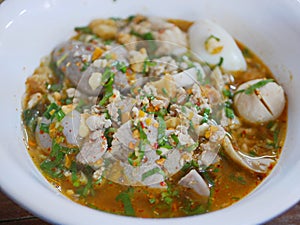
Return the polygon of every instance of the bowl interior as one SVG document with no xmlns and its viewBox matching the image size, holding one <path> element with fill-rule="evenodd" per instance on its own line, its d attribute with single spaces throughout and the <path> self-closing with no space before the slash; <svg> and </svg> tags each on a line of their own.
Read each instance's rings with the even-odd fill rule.
<svg viewBox="0 0 300 225">
<path fill-rule="evenodd" d="M 300 169 L 300 152 L 298 148 L 300 141 L 300 121 L 298 117 L 300 110 L 299 100 L 300 90 L 297 86 L 300 82 L 299 46 L 300 34 L 300 5 L 298 1 L 278 1 L 270 6 L 268 1 L 226 1 L 226 5 L 222 0 L 190 0 L 175 2 L 171 0 L 163 1 L 156 0 L 152 1 L 125 0 L 113 1 L 80 0 L 74 1 L 69 0 L 63 1 L 45 0 L 37 2 L 32 0 L 22 1 L 10 0 L 0 4 L 0 60 L 2 64 L 0 75 L 2 79 L 0 91 L 1 100 L 0 171 L 0 183 L 3 190 L 20 204 L 35 214 L 49 221 L 61 224 L 80 224 L 83 219 L 89 224 L 96 224 L 99 220 L 105 222 L 110 221 L 141 224 L 153 223 L 151 219 L 140 219 L 117 216 L 97 211 L 75 204 L 59 194 L 53 187 L 48 184 L 35 167 L 27 153 L 24 145 L 20 119 L 21 109 L 21 99 L 25 90 L 25 80 L 39 64 L 41 57 L 49 54 L 53 47 L 73 34 L 73 27 L 87 24 L 92 19 L 99 17 L 125 17 L 136 13 L 173 18 L 181 18 L 189 20 L 194 20 L 198 18 L 208 18 L 218 23 L 231 33 L 234 37 L 243 43 L 256 53 L 270 68 L 275 75 L 278 81 L 285 89 L 288 98 L 289 116 L 288 131 L 284 148 L 279 162 L 268 178 L 253 192 L 242 200 L 228 208 L 204 215 L 185 218 L 171 219 L 174 224 L 179 224 L 185 221 L 214 224 L 219 224 L 220 220 L 225 221 L 229 224 L 254 224 L 263 222 L 282 212 L 300 200 L 300 177 L 297 173 Z M 249 212 L 257 216 L 249 218 Z M 164 220 L 155 220 L 159 223 L 164 223 Z"/>
</svg>

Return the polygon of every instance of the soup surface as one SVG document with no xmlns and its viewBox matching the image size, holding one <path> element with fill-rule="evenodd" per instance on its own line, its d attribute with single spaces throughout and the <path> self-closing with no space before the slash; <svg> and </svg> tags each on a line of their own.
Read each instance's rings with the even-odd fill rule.
<svg viewBox="0 0 300 225">
<path fill-rule="evenodd" d="M 26 92 L 23 102 L 22 118 L 26 134 L 28 150 L 34 162 L 49 182 L 71 200 L 95 209 L 118 214 L 140 217 L 178 217 L 205 213 L 226 207 L 241 199 L 250 192 L 267 176 L 278 160 L 284 141 L 287 123 L 287 105 L 283 89 L 276 82 L 271 72 L 255 54 L 244 45 L 234 40 L 222 27 L 207 20 L 189 21 L 146 17 L 141 15 L 136 15 L 124 18 L 94 19 L 87 27 L 76 27 L 74 36 L 54 48 L 50 55 L 42 59 L 40 65 L 26 81 Z"/>
</svg>

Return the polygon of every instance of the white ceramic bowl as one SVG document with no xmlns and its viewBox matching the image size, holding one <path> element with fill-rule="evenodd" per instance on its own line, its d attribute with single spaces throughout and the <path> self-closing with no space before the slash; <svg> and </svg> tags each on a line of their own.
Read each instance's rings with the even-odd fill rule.
<svg viewBox="0 0 300 225">
<path fill-rule="evenodd" d="M 299 61 L 300 53 L 300 0 L 286 1 L 266 1 L 254 0 L 250 1 L 194 0 L 177 1 L 171 0 L 164 1 L 158 0 L 147 1 L 135 0 L 107 0 L 103 1 L 91 0 L 43 0 L 39 1 L 29 0 L 20 1 L 14 0 L 8 0 L 0 5 L 0 74 L 1 78 L 0 91 L 1 104 L 0 109 L 0 181 L 1 187 L 11 198 L 36 215 L 50 222 L 58 224 L 87 224 L 91 225 L 100 223 L 123 224 L 164 224 L 168 223 L 177 224 L 255 224 L 264 222 L 278 215 L 299 201 L 300 197 L 300 153 L 299 149 L 300 143 L 300 107 L 299 103 L 300 89 L 300 65 Z M 289 109 L 289 118 L 288 131 L 285 146 L 279 162 L 269 177 L 255 191 L 239 202 L 225 209 L 203 215 L 183 218 L 169 219 L 148 219 L 132 218 L 109 214 L 91 209 L 74 203 L 61 195 L 47 183 L 32 163 L 25 148 L 20 124 L 21 100 L 25 88 L 24 81 L 38 65 L 41 57 L 49 53 L 56 44 L 68 38 L 72 34 L 74 26 L 85 25 L 93 18 L 114 16 L 123 17 L 136 13 L 194 20 L 198 18 L 208 18 L 220 24 L 235 37 L 256 52 L 271 69 L 279 81 L 284 87 L 288 97 Z"/>
</svg>

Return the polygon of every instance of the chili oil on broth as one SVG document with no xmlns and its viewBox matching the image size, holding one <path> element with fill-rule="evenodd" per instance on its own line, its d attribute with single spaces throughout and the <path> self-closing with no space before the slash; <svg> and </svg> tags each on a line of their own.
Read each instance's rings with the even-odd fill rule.
<svg viewBox="0 0 300 225">
<path fill-rule="evenodd" d="M 30 124 L 25 122 L 25 129 L 27 130 L 28 142 L 27 140 L 28 151 L 36 165 L 47 179 L 51 183 L 66 196 L 77 203 L 93 208 L 112 213 L 133 216 L 150 218 L 157 217 L 177 217 L 198 214 L 213 211 L 229 206 L 237 201 L 241 199 L 255 189 L 268 174 L 259 174 L 254 172 L 250 172 L 232 162 L 221 149 L 219 162 L 208 167 L 205 171 L 199 172 L 210 186 L 210 195 L 208 199 L 200 196 L 191 189 L 177 185 L 178 180 L 194 167 L 189 165 L 172 177 L 166 180 L 162 185 L 168 186 L 168 189 L 153 188 L 142 186 L 127 186 L 116 183 L 102 177 L 100 181 L 93 182 L 91 186 L 87 188 L 88 181 L 85 179 L 74 186 L 74 181 L 72 181 L 72 176 L 55 178 L 52 177 L 39 167 L 47 158 L 48 152 L 40 148 L 35 138 L 34 132 L 29 128 Z M 246 153 L 252 156 L 269 155 L 279 158 L 284 141 L 286 131 L 287 117 L 287 104 L 283 114 L 274 121 L 264 124 L 252 125 L 241 119 L 242 125 L 237 129 L 226 130 L 232 135 L 234 147 L 240 147 Z M 272 73 L 255 54 L 244 45 L 238 42 L 239 47 L 243 53 L 247 63 L 247 71 L 234 74 L 234 81 L 225 87 L 229 90 L 234 91 L 238 85 L 246 81 L 262 77 L 273 78 Z M 55 75 L 51 68 L 42 63 L 35 73 L 46 71 L 49 79 L 46 79 L 49 84 L 55 84 L 59 80 Z M 42 87 L 36 85 L 29 79 L 26 91 L 28 97 L 23 100 L 28 103 L 30 95 L 38 92 Z M 193 22 L 180 20 L 169 20 L 186 32 Z M 64 158 L 64 164 L 68 164 L 75 159 L 75 154 L 70 154 L 67 158 L 68 163 Z M 73 87 L 66 78 L 62 84 L 65 87 Z M 45 104 L 41 104 L 38 110 L 44 112 L 47 108 Z M 65 102 L 67 98 L 64 90 L 61 97 Z M 78 39 L 77 35 L 72 39 Z M 242 147 L 246 143 L 247 147 Z M 85 170 L 90 170 L 90 168 L 85 168 Z"/>
</svg>

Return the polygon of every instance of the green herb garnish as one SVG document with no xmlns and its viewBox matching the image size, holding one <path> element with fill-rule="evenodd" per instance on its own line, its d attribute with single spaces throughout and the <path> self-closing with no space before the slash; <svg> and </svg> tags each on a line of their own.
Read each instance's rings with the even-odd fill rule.
<svg viewBox="0 0 300 225">
<path fill-rule="evenodd" d="M 230 101 L 226 101 L 225 104 L 225 114 L 227 118 L 234 119 L 235 114 L 234 113 L 233 109 L 232 108 L 231 109 L 232 105 Z"/>
<path fill-rule="evenodd" d="M 245 185 L 247 183 L 244 177 L 240 176 L 235 176 L 233 173 L 232 175 L 231 173 L 230 178 L 232 181 L 237 182 L 243 185 Z"/>
<path fill-rule="evenodd" d="M 38 109 L 36 108 L 31 108 L 33 109 L 28 109 L 24 110 L 23 114 L 23 118 L 24 124 L 28 127 L 31 132 L 34 132 L 37 124 L 37 118 L 39 117 L 40 113 Z"/>
<path fill-rule="evenodd" d="M 49 124 L 41 123 L 40 126 L 40 130 L 45 133 L 49 133 Z"/>
<path fill-rule="evenodd" d="M 201 173 L 201 174 L 210 186 L 214 186 L 215 184 L 214 180 L 211 174 L 206 170 L 204 171 L 199 172 Z"/>
<path fill-rule="evenodd" d="M 125 215 L 130 216 L 135 216 L 135 212 L 131 202 L 131 199 L 134 193 L 134 189 L 131 187 L 129 187 L 126 191 L 122 192 L 116 197 L 116 201 L 121 201 L 123 203 L 124 207 L 124 211 Z"/>
<path fill-rule="evenodd" d="M 73 29 L 77 32 L 88 34 L 92 34 L 92 31 L 90 27 L 86 26 L 81 26 L 83 27 L 76 27 Z"/>
<path fill-rule="evenodd" d="M 232 98 L 233 97 L 233 93 L 229 90 L 225 89 L 224 88 L 222 92 L 225 97 Z"/>
<path fill-rule="evenodd" d="M 165 173 L 158 167 L 156 167 L 152 169 L 147 171 L 148 172 L 143 173 L 142 176 L 142 181 L 143 181 L 147 178 L 155 174 L 157 174 L 157 173 L 162 175 L 165 176 Z"/>
<path fill-rule="evenodd" d="M 210 109 L 209 108 L 205 108 L 204 110 L 203 117 L 201 123 L 204 124 L 202 123 L 207 123 L 210 115 Z"/>
<path fill-rule="evenodd" d="M 225 107 L 225 114 L 227 118 L 233 119 L 234 117 L 234 113 L 233 109 L 229 108 L 230 107 Z"/>
<path fill-rule="evenodd" d="M 189 152 L 193 151 L 199 146 L 199 142 L 198 141 L 193 144 L 184 149 L 184 150 Z"/>
<path fill-rule="evenodd" d="M 217 66 L 221 67 L 223 63 L 224 59 L 223 57 L 220 57 L 220 59 L 217 65 Z"/>
<path fill-rule="evenodd" d="M 61 151 L 61 146 L 53 140 L 52 145 L 52 149 L 49 157 L 44 161 L 40 164 L 41 169 L 49 175 L 55 178 L 64 176 L 63 175 L 64 167 L 63 162 L 65 154 Z"/>
<path fill-rule="evenodd" d="M 55 84 L 48 84 L 47 87 L 48 90 L 53 92 L 60 91 L 62 90 L 63 86 L 61 83 L 57 83 Z"/>
<path fill-rule="evenodd" d="M 145 153 L 145 147 L 148 142 L 148 140 L 146 139 L 141 139 L 139 142 L 139 148 L 138 152 L 134 151 L 128 156 L 128 160 L 129 164 L 135 167 L 138 166 L 140 166 L 141 163 Z"/>
<path fill-rule="evenodd" d="M 253 94 L 255 90 L 260 88 L 271 82 L 275 82 L 274 81 L 273 79 L 263 79 L 265 80 L 258 81 L 258 82 L 254 84 L 249 86 L 248 88 L 240 90 L 236 92 L 235 91 L 235 95 L 239 93 L 243 93 L 242 92 L 248 95 L 252 94 L 252 92 Z"/>
<path fill-rule="evenodd" d="M 221 39 L 213 35 L 211 35 L 206 39 L 205 44 L 207 44 L 210 39 L 214 39 L 219 42 L 220 40 Z"/>
<path fill-rule="evenodd" d="M 73 154 L 79 151 L 79 149 L 77 148 L 70 148 L 62 146 L 56 142 L 54 138 L 52 141 L 52 146 L 51 151 L 49 157 L 40 164 L 41 169 L 45 172 L 50 176 L 55 178 L 64 176 L 63 175 L 63 173 L 66 169 L 64 165 L 64 161 L 66 153 L 67 154 Z"/>
<path fill-rule="evenodd" d="M 131 22 L 136 16 L 135 15 L 131 15 L 127 18 L 128 22 Z"/>
<path fill-rule="evenodd" d="M 249 49 L 248 48 L 244 48 L 243 50 L 242 48 L 242 52 L 243 56 L 248 58 L 252 57 L 252 55 Z"/>
<path fill-rule="evenodd" d="M 113 96 L 113 91 L 114 77 L 114 73 L 109 69 L 107 67 L 102 76 L 102 80 L 101 83 L 103 84 L 104 90 L 104 94 L 102 98 L 99 103 L 100 106 L 102 106 L 106 104 L 111 96 Z"/>
<path fill-rule="evenodd" d="M 72 173 L 71 178 L 72 182 L 74 187 L 78 187 L 80 186 L 80 182 L 77 175 L 77 166 L 75 162 L 73 161 L 72 161 L 70 169 L 71 173 Z"/>
<path fill-rule="evenodd" d="M 56 62 L 56 66 L 59 67 L 62 62 L 68 57 L 69 53 L 66 53 L 60 57 Z"/>
<path fill-rule="evenodd" d="M 120 62 L 118 61 L 116 65 L 117 70 L 122 71 L 120 72 L 126 73 L 127 69 L 127 67 L 125 63 L 124 62 Z"/>
<path fill-rule="evenodd" d="M 82 72 L 84 72 L 90 65 L 90 63 L 88 62 L 84 62 L 80 70 Z"/>
<path fill-rule="evenodd" d="M 56 103 L 52 103 L 46 108 L 48 109 L 44 112 L 43 116 L 44 115 L 46 119 L 50 119 L 51 121 L 55 118 L 59 121 L 60 121 L 65 117 L 65 113 L 62 111 L 61 107 L 59 107 Z"/>
<path fill-rule="evenodd" d="M 150 32 L 149 32 L 142 34 L 137 32 L 133 30 L 131 30 L 130 34 L 138 37 L 143 39 L 144 40 L 154 40 L 154 37 L 152 33 Z"/>
<path fill-rule="evenodd" d="M 170 135 L 176 146 L 178 145 L 179 141 L 179 140 L 176 134 L 174 133 L 173 133 Z"/>
<path fill-rule="evenodd" d="M 164 145 L 166 142 L 167 141 L 167 137 L 165 135 L 166 125 L 165 121 L 162 117 L 158 116 L 157 119 L 159 124 L 158 129 L 158 143 L 159 147 Z"/>
<path fill-rule="evenodd" d="M 143 69 L 142 73 L 145 74 L 149 71 L 149 67 L 152 67 L 156 65 L 157 63 L 154 61 L 150 61 L 148 57 L 144 62 L 143 65 Z"/>
</svg>

